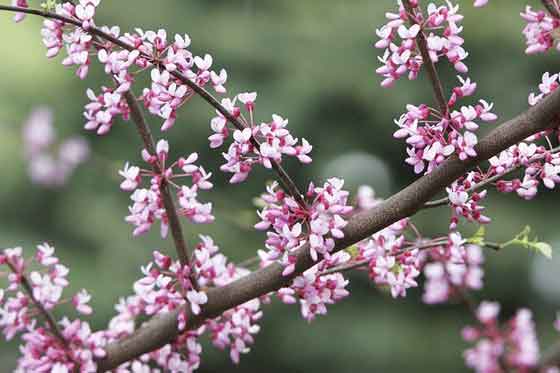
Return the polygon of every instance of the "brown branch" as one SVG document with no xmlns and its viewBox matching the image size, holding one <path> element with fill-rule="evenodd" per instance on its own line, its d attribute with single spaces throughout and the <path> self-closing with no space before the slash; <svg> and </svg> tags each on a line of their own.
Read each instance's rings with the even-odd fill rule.
<svg viewBox="0 0 560 373">
<path fill-rule="evenodd" d="M 185 241 L 181 225 L 179 219 L 177 211 L 170 192 L 168 183 L 164 180 L 161 181 L 160 189 L 169 226 L 174 242 L 178 257 L 180 261 L 183 265 L 189 265 L 189 257 L 187 245 Z M 156 155 L 156 146 L 151 133 L 150 128 L 146 121 L 141 109 L 136 99 L 132 93 L 129 91 L 125 93 L 125 98 L 131 111 L 131 118 L 134 123 L 147 151 L 151 154 Z M 158 174 L 162 173 L 161 165 L 156 161 L 153 165 L 154 172 Z M 196 288 L 196 283 L 193 276 L 191 281 Z"/>
<path fill-rule="evenodd" d="M 435 99 L 440 110 L 442 117 L 446 117 L 448 113 L 447 101 L 444 94 L 443 87 L 435 66 L 430 56 L 426 37 L 422 28 L 421 29 L 416 38 L 416 42 L 421 54 L 425 69 L 426 69 L 433 91 Z M 421 26 L 416 19 L 414 10 L 409 0 L 403 0 L 403 5 L 408 15 L 411 27 L 412 26 L 417 24 Z"/>
<path fill-rule="evenodd" d="M 33 289 L 27 277 L 23 273 L 21 276 L 21 284 L 27 294 L 30 298 L 33 304 L 44 317 L 48 325 L 50 330 L 53 334 L 56 339 L 66 348 L 68 348 L 68 341 L 64 337 L 61 332 L 52 314 L 46 309 L 42 305 L 33 294 Z M 7 264 L 11 271 L 15 274 L 17 274 L 16 268 L 12 264 L 8 259 Z"/>
<path fill-rule="evenodd" d="M 560 341 L 555 343 L 546 350 L 541 356 L 538 369 L 533 370 L 537 372 L 547 367 L 560 367 Z"/>
<path fill-rule="evenodd" d="M 477 157 L 462 161 L 453 156 L 430 173 L 420 178 L 399 192 L 370 210 L 352 216 L 344 230 L 344 238 L 336 241 L 335 251 L 339 251 L 404 218 L 412 215 L 421 209 L 427 201 L 473 167 L 515 144 L 538 132 L 556 126 L 553 122 L 560 114 L 560 90 L 557 90 L 536 106 L 494 129 L 491 133 L 481 139 L 476 147 Z M 310 256 L 308 247 L 304 247 L 297 251 L 297 264 L 294 274 L 288 277 L 282 276 L 283 267 L 276 263 L 252 273 L 224 287 L 210 289 L 207 294 L 208 300 L 200 315 L 195 316 L 190 314 L 188 328 L 194 328 L 199 325 L 206 319 L 218 316 L 226 310 L 287 285 L 294 277 L 311 267 L 314 263 Z M 147 352 L 157 349 L 173 340 L 178 335 L 177 324 L 178 311 L 150 320 L 133 335 L 118 342 L 113 343 L 107 347 L 107 357 L 99 362 L 99 372 L 110 370 L 127 361 Z"/>
<path fill-rule="evenodd" d="M 560 19 L 560 10 L 557 1 L 553 0 L 541 0 L 541 2 L 550 14 L 552 16 Z"/>
</svg>

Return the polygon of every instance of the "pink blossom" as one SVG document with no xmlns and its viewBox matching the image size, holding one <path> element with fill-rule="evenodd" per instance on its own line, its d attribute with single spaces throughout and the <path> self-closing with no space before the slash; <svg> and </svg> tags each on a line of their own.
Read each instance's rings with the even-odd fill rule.
<svg viewBox="0 0 560 373">
<path fill-rule="evenodd" d="M 442 303 L 447 301 L 464 290 L 478 290 L 482 288 L 483 284 L 482 280 L 484 273 L 481 267 L 484 261 L 483 253 L 479 246 L 467 243 L 457 231 L 449 234 L 447 245 L 437 246 L 429 250 L 429 263 L 425 265 L 424 270 L 426 281 L 424 288 L 423 301 L 429 304 Z"/>
<path fill-rule="evenodd" d="M 167 141 L 161 139 L 156 146 L 156 154 L 151 154 L 146 150 L 142 150 L 142 157 L 144 161 L 155 167 L 152 171 L 142 171 L 139 167 L 126 164 L 124 169 L 118 172 L 124 179 L 120 186 L 122 190 L 132 192 L 130 197 L 133 203 L 129 208 L 130 214 L 124 219 L 135 227 L 132 235 L 136 236 L 146 233 L 157 220 L 161 221 L 161 236 L 166 237 L 168 230 L 167 213 L 165 209 L 161 188 L 167 187 L 176 189 L 176 195 L 180 207 L 178 214 L 187 218 L 192 222 L 198 224 L 210 223 L 214 220 L 211 203 L 203 203 L 199 201 L 198 194 L 200 190 L 210 190 L 214 185 L 209 181 L 212 174 L 207 172 L 201 167 L 194 164 L 198 158 L 197 153 L 192 153 L 186 158 L 180 158 L 168 167 L 166 165 L 169 155 L 169 145 Z M 190 186 L 178 184 L 178 178 L 188 178 L 192 181 Z M 139 188 L 143 179 L 149 179 L 149 188 Z"/>
<path fill-rule="evenodd" d="M 458 6 L 453 6 L 450 2 L 438 7 L 430 2 L 425 15 L 417 3 L 410 4 L 414 7 L 416 23 L 409 27 L 403 24 L 410 19 L 403 6 L 399 3 L 399 13 L 386 13 L 388 23 L 375 31 L 380 40 L 375 43 L 375 47 L 385 50 L 383 56 L 378 58 L 382 65 L 375 71 L 385 79 L 380 84 L 384 87 L 390 87 L 402 76 L 407 75 L 410 80 L 416 79 L 424 62 L 422 56 L 417 52 L 415 38 L 421 32 L 426 34 L 428 50 L 432 62 L 438 62 L 441 57 L 448 59 L 458 72 L 465 73 L 469 69 L 463 62 L 469 54 L 461 47 L 464 42 L 459 35 L 463 28 L 456 25 L 464 18 L 458 13 Z M 431 30 L 438 30 L 442 30 L 441 34 L 436 34 Z M 428 35 L 426 30 L 430 30 Z M 422 24 L 421 20 L 425 20 Z"/>
<path fill-rule="evenodd" d="M 72 303 L 73 305 L 80 314 L 88 315 L 92 313 L 93 311 L 92 307 L 88 304 L 91 299 L 91 295 L 84 289 L 83 289 L 75 295 L 72 299 Z"/>
<path fill-rule="evenodd" d="M 499 304 L 494 302 L 482 302 L 477 311 L 477 316 L 482 325 L 477 327 L 467 326 L 463 331 L 464 338 L 469 342 L 477 342 L 475 346 L 465 351 L 464 355 L 466 364 L 477 372 L 484 373 L 502 371 L 502 369 L 514 371 L 529 371 L 537 367 L 539 360 L 539 348 L 535 332 L 535 327 L 530 310 L 524 309 L 519 310 L 504 328 L 500 328 L 498 320 Z"/>
<path fill-rule="evenodd" d="M 560 27 L 560 20 L 559 20 L 548 15 L 544 10 L 534 11 L 531 6 L 527 5 L 524 12 L 521 13 L 521 17 L 528 23 L 523 30 L 523 33 L 526 39 L 527 48 L 524 53 L 529 54 L 542 53 L 554 47 L 555 44 L 553 35 L 554 31 Z"/>
<path fill-rule="evenodd" d="M 78 166 L 88 160 L 90 153 L 88 143 L 81 137 L 72 137 L 64 140 L 59 143 L 57 140 L 51 110 L 45 107 L 40 107 L 33 110 L 23 127 L 23 147 L 25 157 L 28 164 L 28 172 L 32 182 L 39 185 L 52 188 L 59 187 L 65 184 Z"/>
<path fill-rule="evenodd" d="M 202 305 L 206 304 L 208 299 L 205 293 L 197 291 L 192 290 L 188 292 L 187 293 L 187 299 L 189 300 L 192 311 L 195 315 L 199 314 L 201 310 L 201 305 Z"/>
<path fill-rule="evenodd" d="M 295 260 L 293 253 L 305 243 L 309 243 L 312 257 L 315 261 L 319 260 L 319 254 L 327 258 L 334 247 L 334 239 L 344 237 L 343 229 L 346 224 L 345 216 L 353 209 L 348 204 L 348 192 L 342 189 L 344 183 L 342 179 L 331 178 L 321 187 L 309 186 L 307 197 L 312 202 L 305 211 L 291 196 L 286 195 L 284 191 L 278 188 L 278 184 L 274 183 L 267 187 L 267 193 L 262 195 L 265 206 L 262 211 L 258 212 L 261 221 L 254 226 L 258 229 L 263 230 L 273 229 L 267 233 L 265 244 L 268 251 L 264 255 L 267 260 L 277 260 L 285 266 L 284 275 L 289 275 L 294 270 Z M 303 226 L 310 227 L 304 233 Z"/>
<path fill-rule="evenodd" d="M 296 295 L 299 299 L 300 305 L 303 318 L 310 322 L 318 315 L 324 315 L 328 312 L 326 306 L 335 303 L 349 295 L 349 292 L 344 288 L 348 285 L 348 281 L 339 273 L 323 276 L 318 275 L 319 267 L 315 266 L 295 278 L 291 286 L 291 290 L 283 289 L 280 290 L 281 300 L 287 303 L 293 303 Z"/>
<path fill-rule="evenodd" d="M 14 6 L 22 8 L 28 8 L 29 6 L 27 0 L 12 0 L 12 6 Z M 17 24 L 17 22 L 20 22 L 25 18 L 26 14 L 24 13 L 16 13 L 15 17 L 14 15 L 14 20 Z"/>
</svg>

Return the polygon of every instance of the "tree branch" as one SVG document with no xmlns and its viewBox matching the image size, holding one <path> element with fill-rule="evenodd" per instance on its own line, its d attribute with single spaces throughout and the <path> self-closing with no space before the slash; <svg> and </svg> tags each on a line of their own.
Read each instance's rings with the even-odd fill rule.
<svg viewBox="0 0 560 373">
<path fill-rule="evenodd" d="M 179 260 L 184 265 L 189 265 L 189 256 L 188 249 L 186 244 L 176 208 L 170 192 L 168 183 L 163 180 L 160 186 L 160 190 L 162 197 L 170 229 L 172 235 Z M 141 109 L 136 99 L 132 93 L 129 91 L 125 93 L 125 98 L 131 111 L 131 119 L 134 122 L 146 149 L 152 155 L 156 155 L 156 146 L 151 133 L 149 126 L 146 121 Z M 158 174 L 162 174 L 161 166 L 157 161 L 153 165 L 154 172 Z M 193 275 L 191 281 L 196 288 L 196 282 Z"/>
<path fill-rule="evenodd" d="M 242 130 L 245 128 L 242 122 L 234 116 L 206 90 L 184 75 L 177 71 L 170 71 L 169 73 L 194 91 L 219 112 L 238 129 Z M 271 160 L 273 170 L 276 172 L 281 184 L 285 189 L 296 201 L 302 208 L 306 209 L 306 204 L 302 193 L 286 171 L 277 160 Z M 49 12 L 36 9 L 25 8 L 21 8 L 13 6 L 0 5 L 0 10 L 29 14 L 57 20 L 82 28 L 82 24 L 77 20 Z M 124 49 L 131 51 L 137 48 L 105 32 L 98 28 L 91 27 L 83 30 L 119 46 Z M 258 150 L 261 144 L 251 135 L 251 142 Z M 152 60 L 150 56 L 141 52 L 141 55 L 160 67 L 157 62 Z"/>
<path fill-rule="evenodd" d="M 560 115 L 560 88 L 532 108 L 496 128 L 476 145 L 477 157 L 462 161 L 454 155 L 429 174 L 423 176 L 399 192 L 370 210 L 352 216 L 344 230 L 344 238 L 336 241 L 335 251 L 339 251 L 404 218 L 412 215 L 421 209 L 427 201 L 473 167 L 533 134 L 558 125 L 556 121 Z M 276 263 L 252 273 L 224 287 L 210 289 L 207 294 L 208 300 L 200 315 L 195 316 L 185 309 L 189 315 L 188 328 L 195 328 L 206 319 L 216 317 L 231 308 L 255 298 L 274 291 L 288 284 L 293 278 L 315 264 L 309 254 L 309 248 L 306 246 L 297 251 L 297 264 L 294 274 L 290 276 L 282 276 L 283 267 Z M 175 339 L 178 335 L 177 321 L 178 311 L 151 319 L 133 335 L 121 341 L 110 344 L 107 348 L 107 357 L 99 362 L 99 372 L 112 369 L 119 365 L 144 353 L 157 349 Z"/>
<path fill-rule="evenodd" d="M 33 289 L 26 275 L 22 275 L 20 282 L 26 293 L 27 293 L 33 304 L 37 309 L 41 315 L 43 315 L 50 330 L 56 339 L 67 349 L 69 348 L 68 342 L 64 337 L 57 324 L 54 317 L 37 299 L 34 294 Z M 7 263 L 6 263 L 12 272 L 12 273 L 17 274 L 18 272 L 12 263 L 8 259 Z"/>
</svg>

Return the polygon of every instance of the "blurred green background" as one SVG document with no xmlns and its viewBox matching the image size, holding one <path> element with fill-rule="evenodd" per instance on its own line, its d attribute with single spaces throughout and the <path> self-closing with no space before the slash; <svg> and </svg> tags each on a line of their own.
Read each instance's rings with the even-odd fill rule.
<svg viewBox="0 0 560 373">
<path fill-rule="evenodd" d="M 194 54 L 212 53 L 216 68 L 225 67 L 229 73 L 229 93 L 257 90 L 257 119 L 268 120 L 273 112 L 289 118 L 293 135 L 307 138 L 314 145 L 312 166 L 301 167 L 295 161 L 286 164 L 300 185 L 334 176 L 345 177 L 350 191 L 362 184 L 371 184 L 380 196 L 389 196 L 416 178 L 411 169 L 403 163 L 404 145 L 392 139 L 393 119 L 401 114 L 406 103 L 431 103 L 432 95 L 422 78 L 415 82 L 400 80 L 392 90 L 381 90 L 376 72 L 378 51 L 371 47 L 375 28 L 383 24 L 385 11 L 394 9 L 394 0 L 313 1 L 309 0 L 268 0 L 158 1 L 137 0 L 133 1 L 104 1 L 97 15 L 97 24 L 120 25 L 122 30 L 166 28 L 169 33 L 189 33 Z M 131 124 L 119 122 L 105 138 L 83 131 L 82 109 L 87 100 L 84 89 L 108 83 L 98 65 L 83 82 L 56 61 L 46 61 L 39 31 L 41 20 L 29 18 L 21 25 L 12 24 L 10 15 L 0 14 L 0 170 L 0 247 L 24 246 L 30 254 L 35 245 L 45 240 L 55 245 L 62 260 L 70 266 L 71 291 L 84 287 L 91 291 L 96 312 L 90 320 L 97 329 L 105 325 L 119 296 L 131 293 L 131 284 L 155 247 L 173 254 L 172 241 L 161 242 L 156 229 L 148 235 L 132 240 L 130 227 L 124 222 L 129 194 L 119 191 L 117 171 L 126 161 L 139 162 L 140 141 Z M 409 298 L 395 300 L 371 286 L 363 273 L 351 275 L 352 297 L 329 309 L 329 314 L 309 325 L 301 319 L 298 307 L 276 304 L 265 306 L 262 328 L 252 352 L 235 368 L 226 354 L 206 345 L 200 372 L 230 371 L 235 372 L 355 372 L 464 371 L 460 330 L 472 317 L 459 305 L 427 306 L 420 303 L 420 289 L 411 290 Z M 523 24 L 518 15 L 527 1 L 493 0 L 486 9 L 474 10 L 470 1 L 461 1 L 471 78 L 479 83 L 478 97 L 493 101 L 502 121 L 526 109 L 528 93 L 535 89 L 544 71 L 558 72 L 557 55 L 526 57 L 521 32 Z M 215 191 L 204 196 L 214 202 L 216 223 L 209 226 L 184 225 L 192 244 L 199 233 L 211 234 L 227 256 L 237 261 L 253 256 L 262 245 L 264 235 L 251 229 L 256 218 L 252 202 L 273 174 L 257 170 L 243 186 L 230 186 L 218 168 L 222 161 L 221 154 L 208 148 L 208 120 L 214 112 L 199 98 L 182 109 L 177 124 L 167 135 L 173 157 L 197 151 L 204 165 L 214 172 Z M 551 325 L 560 303 L 559 261 L 546 261 L 522 249 L 510 248 L 500 253 L 488 252 L 484 291 L 474 295 L 479 299 L 501 300 L 505 317 L 524 305 L 534 309 L 543 349 L 557 337 Z M 53 108 L 58 136 L 85 135 L 93 148 L 94 159 L 80 168 L 63 189 L 49 190 L 29 184 L 21 149 L 21 124 L 35 106 L 47 104 Z M 560 246 L 558 223 L 558 193 L 543 193 L 532 203 L 492 193 L 486 210 L 494 222 L 487 230 L 493 241 L 506 240 L 528 224 L 557 250 Z M 449 213 L 447 209 L 419 213 L 415 220 L 427 235 L 447 232 Z M 2 343 L 0 350 L 1 372 L 14 369 L 17 345 Z M 441 69 L 446 87 L 455 83 L 454 74 L 446 65 Z M 161 119 L 150 118 L 157 138 Z M 459 227 L 467 236 L 475 229 L 472 225 Z"/>
</svg>

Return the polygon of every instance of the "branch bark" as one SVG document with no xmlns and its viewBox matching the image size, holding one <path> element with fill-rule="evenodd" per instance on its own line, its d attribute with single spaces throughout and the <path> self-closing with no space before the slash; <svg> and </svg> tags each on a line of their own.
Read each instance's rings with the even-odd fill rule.
<svg viewBox="0 0 560 373">
<path fill-rule="evenodd" d="M 560 18 L 560 10 L 558 4 L 556 0 L 541 0 L 541 2 L 546 9 L 547 9 L 551 16 L 555 17 L 556 18 Z"/>
<path fill-rule="evenodd" d="M 560 116 L 560 90 L 557 90 L 536 106 L 499 126 L 481 140 L 476 148 L 478 156 L 464 161 L 452 157 L 430 173 L 420 178 L 399 192 L 372 209 L 352 216 L 344 230 L 344 238 L 336 241 L 335 251 L 341 250 L 402 219 L 411 216 L 421 209 L 427 201 L 473 167 L 515 144 L 540 131 L 559 126 L 557 121 Z M 216 317 L 228 309 L 285 286 L 297 275 L 314 265 L 309 253 L 308 247 L 304 247 L 297 252 L 297 263 L 294 275 L 287 277 L 282 276 L 282 265 L 274 264 L 254 272 L 224 287 L 210 289 L 207 294 L 208 302 L 200 315 L 194 316 L 187 310 L 189 317 L 188 328 L 198 327 L 205 319 Z M 107 357 L 99 361 L 98 372 L 113 369 L 124 362 L 161 347 L 178 336 L 177 323 L 178 311 L 149 320 L 133 335 L 121 341 L 113 343 L 107 347 Z"/>
<path fill-rule="evenodd" d="M 169 226 L 179 260 L 184 265 L 189 265 L 189 255 L 187 246 L 179 219 L 176 207 L 169 189 L 169 185 L 163 180 L 160 189 Z M 136 99 L 132 93 L 129 91 L 125 93 L 125 98 L 131 111 L 131 119 L 135 124 L 138 132 L 146 149 L 151 154 L 156 155 L 156 146 L 147 123 L 140 107 Z M 162 172 L 161 166 L 156 162 L 153 166 L 154 172 L 158 173 Z M 197 287 L 193 277 L 191 279 L 193 286 Z"/>
</svg>

